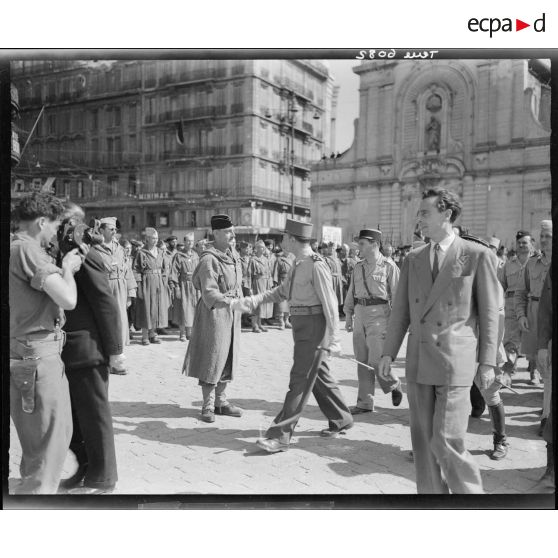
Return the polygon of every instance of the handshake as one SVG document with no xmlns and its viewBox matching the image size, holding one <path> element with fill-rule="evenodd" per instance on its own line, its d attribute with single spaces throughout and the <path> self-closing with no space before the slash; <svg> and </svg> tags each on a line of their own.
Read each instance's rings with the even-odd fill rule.
<svg viewBox="0 0 558 558">
<path fill-rule="evenodd" d="M 234 299 L 230 302 L 230 306 L 231 310 L 236 311 L 243 313 L 252 313 L 254 310 L 256 305 L 252 296 L 240 298 L 238 299 Z"/>
</svg>

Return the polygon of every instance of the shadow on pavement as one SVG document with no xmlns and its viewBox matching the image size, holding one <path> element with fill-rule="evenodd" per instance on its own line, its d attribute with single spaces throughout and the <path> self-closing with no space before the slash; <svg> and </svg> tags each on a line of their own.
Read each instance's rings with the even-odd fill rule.
<svg viewBox="0 0 558 558">
<path fill-rule="evenodd" d="M 140 402 L 131 402 L 119 401 L 110 403 L 113 416 L 117 417 L 140 418 L 174 418 L 199 417 L 199 410 L 195 409 L 181 407 L 179 404 L 164 404 Z"/>
</svg>

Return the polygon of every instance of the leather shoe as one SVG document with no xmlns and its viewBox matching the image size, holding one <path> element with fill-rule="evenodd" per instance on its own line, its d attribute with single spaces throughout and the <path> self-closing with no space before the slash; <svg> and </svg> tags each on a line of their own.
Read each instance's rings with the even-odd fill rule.
<svg viewBox="0 0 558 558">
<path fill-rule="evenodd" d="M 149 342 L 153 344 L 161 344 L 161 340 L 157 337 L 154 336 L 149 338 Z"/>
<path fill-rule="evenodd" d="M 162 335 L 170 335 L 169 331 L 167 329 L 163 328 L 157 328 L 157 334 Z"/>
<path fill-rule="evenodd" d="M 238 407 L 231 404 L 229 404 L 220 407 L 218 406 L 215 407 L 215 415 L 223 415 L 237 417 L 242 417 L 242 408 Z"/>
<path fill-rule="evenodd" d="M 70 477 L 66 479 L 60 480 L 59 487 L 63 489 L 70 489 L 79 486 L 82 482 L 86 474 L 88 463 L 84 463 L 79 465 L 75 473 Z"/>
<path fill-rule="evenodd" d="M 117 375 L 127 375 L 128 373 L 126 369 L 117 369 L 113 367 L 111 367 L 110 372 L 110 374 Z"/>
<path fill-rule="evenodd" d="M 373 409 L 365 409 L 357 406 L 353 406 L 349 408 L 351 415 L 356 415 L 373 412 Z"/>
<path fill-rule="evenodd" d="M 203 409 L 201 413 L 201 419 L 202 421 L 207 423 L 211 423 L 215 422 L 215 414 L 213 410 L 211 409 Z"/>
<path fill-rule="evenodd" d="M 395 406 L 399 406 L 402 401 L 403 395 L 403 394 L 399 386 L 397 387 L 391 391 L 392 404 Z"/>
<path fill-rule="evenodd" d="M 490 459 L 495 460 L 500 460 L 505 458 L 508 452 L 508 444 L 505 439 L 498 441 L 494 440 L 494 447 L 493 451 L 489 455 Z"/>
<path fill-rule="evenodd" d="M 340 436 L 338 435 L 344 434 L 347 432 L 346 431 L 354 426 L 354 423 L 350 423 L 350 424 L 339 429 L 329 428 L 325 429 L 320 432 L 320 436 L 330 438 L 336 438 Z"/>
<path fill-rule="evenodd" d="M 141 344 L 145 346 L 149 345 L 150 343 L 151 342 L 147 339 L 142 339 Z"/>
<path fill-rule="evenodd" d="M 269 453 L 275 453 L 280 452 L 287 451 L 289 447 L 289 444 L 282 443 L 277 439 L 273 439 L 261 438 L 256 441 L 257 446 Z"/>
</svg>

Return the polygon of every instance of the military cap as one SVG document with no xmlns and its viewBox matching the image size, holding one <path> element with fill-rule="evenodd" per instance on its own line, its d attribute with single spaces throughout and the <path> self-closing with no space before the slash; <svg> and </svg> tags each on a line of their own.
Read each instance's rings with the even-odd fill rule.
<svg viewBox="0 0 558 558">
<path fill-rule="evenodd" d="M 211 226 L 212 230 L 218 230 L 227 229 L 233 227 L 233 224 L 230 217 L 225 214 L 218 214 L 211 217 Z"/>
<path fill-rule="evenodd" d="M 376 229 L 362 229 L 359 234 L 358 236 L 358 240 L 362 239 L 366 239 L 371 241 L 375 241 L 379 243 L 381 242 L 382 232 Z"/>
<path fill-rule="evenodd" d="M 312 236 L 312 231 L 313 227 L 312 223 L 304 222 L 288 218 L 287 217 L 284 232 L 300 239 L 309 241 L 314 240 Z"/>
<path fill-rule="evenodd" d="M 490 247 L 492 247 L 496 249 L 497 250 L 500 246 L 501 240 L 495 237 L 491 237 L 488 241 L 489 248 Z"/>
<path fill-rule="evenodd" d="M 519 230 L 516 234 L 516 240 L 520 240 L 519 239 L 524 237 L 527 236 L 531 237 L 531 233 L 528 231 L 523 230 Z"/>
<path fill-rule="evenodd" d="M 541 231 L 545 231 L 552 232 L 553 224 L 552 225 L 552 220 L 542 220 L 540 224 L 540 227 Z"/>
<path fill-rule="evenodd" d="M 117 218 L 115 217 L 105 217 L 100 219 L 100 224 L 103 225 L 108 225 L 117 228 Z"/>
<path fill-rule="evenodd" d="M 168 242 L 174 240 L 178 240 L 178 237 L 174 235 L 172 235 L 168 237 L 165 240 L 165 242 Z"/>
</svg>

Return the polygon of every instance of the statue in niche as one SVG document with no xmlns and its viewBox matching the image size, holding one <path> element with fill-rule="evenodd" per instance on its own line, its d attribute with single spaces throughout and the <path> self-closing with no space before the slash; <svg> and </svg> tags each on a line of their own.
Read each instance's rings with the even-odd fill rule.
<svg viewBox="0 0 558 558">
<path fill-rule="evenodd" d="M 426 127 L 426 139 L 427 151 L 439 151 L 440 149 L 441 125 L 437 118 L 432 115 L 429 122 Z"/>
</svg>

